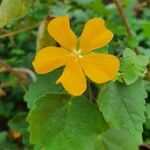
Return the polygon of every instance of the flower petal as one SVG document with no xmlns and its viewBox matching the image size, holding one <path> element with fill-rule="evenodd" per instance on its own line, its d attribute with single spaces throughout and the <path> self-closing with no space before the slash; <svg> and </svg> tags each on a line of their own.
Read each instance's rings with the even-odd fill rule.
<svg viewBox="0 0 150 150">
<path fill-rule="evenodd" d="M 72 50 L 70 49 L 75 49 L 77 44 L 77 40 L 76 36 L 72 30 L 71 30 L 69 21 L 69 17 L 67 16 L 60 16 L 62 17 L 57 17 L 50 22 L 48 26 L 48 30 L 52 37 L 63 47 Z"/>
<path fill-rule="evenodd" d="M 53 71 L 53 70 L 58 68 L 64 65 L 65 65 L 66 62 L 68 57 L 70 54 L 70 52 L 62 48 L 52 47 L 47 47 L 39 51 L 36 55 L 35 59 L 32 64 L 33 64 L 33 66 L 36 72 L 40 74 L 43 74 Z"/>
<path fill-rule="evenodd" d="M 82 94 L 83 94 L 86 89 L 86 78 L 82 69 L 81 68 L 80 64 L 78 63 L 80 62 L 73 58 L 71 58 L 68 62 L 65 68 L 63 73 L 57 81 L 57 83 L 61 82 L 64 87 L 71 95 L 78 96 Z"/>
<path fill-rule="evenodd" d="M 82 53 L 88 53 L 88 52 L 98 48 L 100 48 L 106 45 L 111 41 L 113 37 L 113 33 L 105 27 L 105 24 L 103 19 L 98 18 L 94 18 L 94 19 L 89 20 L 85 26 L 85 27 L 80 38 L 80 49 Z"/>
<path fill-rule="evenodd" d="M 112 55 L 108 54 L 89 54 L 91 55 L 86 55 L 86 56 L 81 58 L 80 61 L 82 67 L 86 75 L 93 81 L 97 83 L 103 83 L 113 79 L 118 71 L 119 69 L 120 64 L 118 58 Z"/>
</svg>

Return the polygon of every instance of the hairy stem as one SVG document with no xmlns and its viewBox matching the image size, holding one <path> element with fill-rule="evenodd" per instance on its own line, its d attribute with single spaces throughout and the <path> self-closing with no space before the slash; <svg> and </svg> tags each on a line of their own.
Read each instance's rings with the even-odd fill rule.
<svg viewBox="0 0 150 150">
<path fill-rule="evenodd" d="M 120 16 L 122 20 L 122 22 L 123 22 L 127 32 L 130 37 L 133 36 L 134 36 L 134 34 L 131 28 L 127 18 L 125 15 L 122 4 L 121 4 L 120 0 L 113 0 L 115 4 Z M 139 54 L 139 52 L 138 48 L 136 48 L 134 49 L 137 54 Z"/>
</svg>

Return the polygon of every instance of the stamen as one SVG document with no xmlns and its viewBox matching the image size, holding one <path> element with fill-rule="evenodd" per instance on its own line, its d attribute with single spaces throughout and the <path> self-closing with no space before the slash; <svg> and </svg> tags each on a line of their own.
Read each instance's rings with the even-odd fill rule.
<svg viewBox="0 0 150 150">
<path fill-rule="evenodd" d="M 84 56 L 80 55 L 79 54 L 79 58 L 82 58 Z"/>
<path fill-rule="evenodd" d="M 80 58 L 84 57 L 81 55 L 81 50 L 79 50 L 73 49 L 73 51 L 72 55 L 76 56 L 76 57 Z"/>
</svg>

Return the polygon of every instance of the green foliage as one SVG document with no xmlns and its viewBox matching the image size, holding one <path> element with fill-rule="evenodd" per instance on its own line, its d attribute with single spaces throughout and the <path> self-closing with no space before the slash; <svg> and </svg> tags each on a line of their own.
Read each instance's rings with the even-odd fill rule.
<svg viewBox="0 0 150 150">
<path fill-rule="evenodd" d="M 91 103 L 84 97 L 71 98 L 67 95 L 61 94 L 63 95 L 57 94 L 48 94 L 38 99 L 36 104 L 37 106 L 33 109 L 29 115 L 28 120 L 30 124 L 30 128 L 29 128 L 31 135 L 30 140 L 31 138 L 31 143 L 41 145 L 41 147 L 47 150 L 51 149 L 60 150 L 58 149 L 66 150 L 70 150 L 70 149 L 74 150 L 78 149 L 79 150 L 101 150 L 99 149 L 108 150 L 113 150 L 114 148 L 118 150 L 125 150 L 127 149 L 132 150 L 136 149 L 136 145 L 131 137 L 125 132 L 114 129 L 109 130 L 103 133 L 103 126 L 106 126 L 101 114 L 100 114 L 96 108 L 96 105 Z M 130 139 L 127 143 L 123 143 L 126 138 Z M 123 137 L 120 140 L 120 136 Z"/>
<path fill-rule="evenodd" d="M 10 0 L 4 0 L 1 2 L 0 11 L 0 27 L 2 27 L 9 23 L 10 23 L 21 18 L 25 16 L 27 12 L 30 5 L 32 4 L 33 0 L 12 0 L 14 1 Z"/>
<path fill-rule="evenodd" d="M 14 106 L 15 105 L 11 102 L 6 103 L 0 102 L 0 115 L 2 116 L 9 117 L 11 114 L 12 109 L 13 111 Z"/>
<path fill-rule="evenodd" d="M 27 130 L 28 128 L 28 123 L 26 121 L 27 113 L 25 112 L 21 112 L 17 114 L 8 122 L 8 126 L 10 127 L 11 131 L 15 131 L 20 132 L 23 139 L 23 143 L 26 145 L 29 145 L 30 147 L 29 142 L 29 134 Z"/>
<path fill-rule="evenodd" d="M 52 18 L 51 19 L 48 17 L 44 19 L 39 28 L 38 36 L 37 41 L 37 45 L 36 50 L 38 51 L 42 49 L 43 48 L 53 45 L 53 46 L 57 44 L 56 43 L 52 37 L 50 35 L 47 30 L 48 23 L 50 22 Z"/>
<path fill-rule="evenodd" d="M 62 149 L 67 150 L 71 149 L 73 150 L 80 149 L 84 150 L 92 149 L 93 145 L 93 138 L 95 138 L 95 134 L 99 133 L 101 123 L 102 123 L 99 112 L 95 109 L 95 106 L 87 101 L 87 99 L 83 97 L 75 98 L 70 99 L 69 96 L 65 95 L 51 94 L 47 94 L 39 99 L 37 103 L 37 107 L 31 111 L 31 114 L 30 114 L 28 119 L 30 124 L 31 142 L 31 143 L 36 144 L 40 144 L 44 146 L 47 150 L 50 149 L 56 149 L 54 150 Z M 46 113 L 47 115 L 44 114 Z"/>
<path fill-rule="evenodd" d="M 101 16 L 101 14 L 105 15 L 109 15 L 110 11 L 108 10 L 107 9 L 104 4 L 102 0 L 91 0 L 91 3 L 86 6 L 88 8 L 93 10 L 95 12 L 93 13 L 100 14 Z"/>
<path fill-rule="evenodd" d="M 150 104 L 147 104 L 146 107 L 146 114 L 148 119 L 150 119 Z"/>
<path fill-rule="evenodd" d="M 129 37 L 128 39 L 128 43 L 129 47 L 134 48 L 138 47 L 139 42 L 137 38 L 132 36 L 133 37 Z"/>
<path fill-rule="evenodd" d="M 24 98 L 27 103 L 29 108 L 31 109 L 32 108 L 35 106 L 35 101 L 40 97 L 44 95 L 46 94 L 44 93 L 59 93 L 63 91 L 63 88 L 60 86 L 56 85 L 56 81 L 57 79 L 60 75 L 60 70 L 56 70 L 58 71 L 55 71 L 49 74 L 45 75 L 39 75 L 38 78 L 36 82 L 31 84 L 29 89 Z"/>
<path fill-rule="evenodd" d="M 137 150 L 138 148 L 136 144 L 135 143 L 134 139 L 128 134 L 122 130 L 115 129 L 111 129 L 107 131 L 101 135 L 98 136 L 95 142 L 95 145 L 94 150 Z"/>
<path fill-rule="evenodd" d="M 144 36 L 149 39 L 150 39 L 150 29 L 149 31 L 150 27 L 150 22 L 146 22 L 143 24 L 143 28 Z"/>
<path fill-rule="evenodd" d="M 17 148 L 17 145 L 12 142 L 13 141 L 9 140 L 7 136 L 7 132 L 1 132 L 0 135 L 0 149 L 4 150 L 7 149 L 12 149 L 12 150 Z"/>
<path fill-rule="evenodd" d="M 121 75 L 126 84 L 129 85 L 137 81 L 139 77 L 142 77 L 144 75 L 146 66 L 148 65 L 149 61 L 149 57 L 141 55 L 136 55 L 135 52 L 130 49 L 126 49 L 123 54 L 123 58 L 121 60 L 121 69 L 120 69 L 122 73 Z"/>
<path fill-rule="evenodd" d="M 141 81 L 138 81 L 133 84 L 127 86 L 127 85 L 117 82 L 113 83 L 113 82 L 105 86 L 104 87 L 101 92 L 97 102 L 99 106 L 99 110 L 103 113 L 104 117 L 109 124 L 113 127 L 120 128 L 126 131 L 136 139 L 134 140 L 138 143 L 142 143 L 142 138 L 141 134 L 143 130 L 142 125 L 144 123 L 145 119 L 144 113 L 145 109 L 145 103 L 144 99 L 147 95 L 145 90 Z"/>
</svg>

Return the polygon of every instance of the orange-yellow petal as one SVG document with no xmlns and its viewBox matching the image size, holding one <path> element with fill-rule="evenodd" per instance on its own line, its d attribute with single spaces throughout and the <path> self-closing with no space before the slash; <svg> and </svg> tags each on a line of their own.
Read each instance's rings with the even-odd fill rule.
<svg viewBox="0 0 150 150">
<path fill-rule="evenodd" d="M 79 61 L 75 60 L 77 59 L 71 58 L 70 59 L 66 65 L 66 66 L 63 73 L 57 81 L 57 83 L 62 83 L 62 84 L 66 90 L 67 91 L 72 95 L 77 96 L 81 95 L 82 94 L 83 94 L 86 89 L 86 78 L 83 71 L 80 66 Z"/>
<path fill-rule="evenodd" d="M 63 47 L 71 50 L 76 48 L 77 43 L 77 39 L 76 36 L 72 30 L 71 30 L 69 21 L 69 17 L 67 16 L 59 16 L 61 17 L 57 17 L 50 22 L 48 26 L 48 31 L 53 38 Z"/>
<path fill-rule="evenodd" d="M 97 83 L 103 83 L 113 79 L 117 73 L 119 69 L 120 64 L 118 58 L 112 55 L 108 54 L 89 54 L 91 55 L 86 55 L 86 56 L 81 58 L 80 61 L 80 62 L 85 73 L 91 80 Z"/>
<path fill-rule="evenodd" d="M 33 64 L 33 66 L 35 70 L 38 74 L 43 74 L 53 71 L 53 70 L 58 68 L 64 65 L 65 65 L 66 62 L 68 57 L 70 54 L 70 52 L 62 48 L 52 47 L 47 47 L 39 51 L 36 55 L 35 59 L 32 64 Z"/>
<path fill-rule="evenodd" d="M 105 27 L 105 23 L 103 19 L 98 18 L 94 18 L 94 19 L 89 20 L 85 26 L 85 27 L 81 35 L 80 40 L 80 49 L 82 53 L 88 53 L 90 51 L 94 50 L 98 48 L 100 48 L 106 45 L 111 41 L 113 37 L 113 33 Z"/>
<path fill-rule="evenodd" d="M 22 135 L 23 134 L 19 131 L 10 131 L 9 134 L 12 138 L 17 139 L 21 137 Z"/>
</svg>

